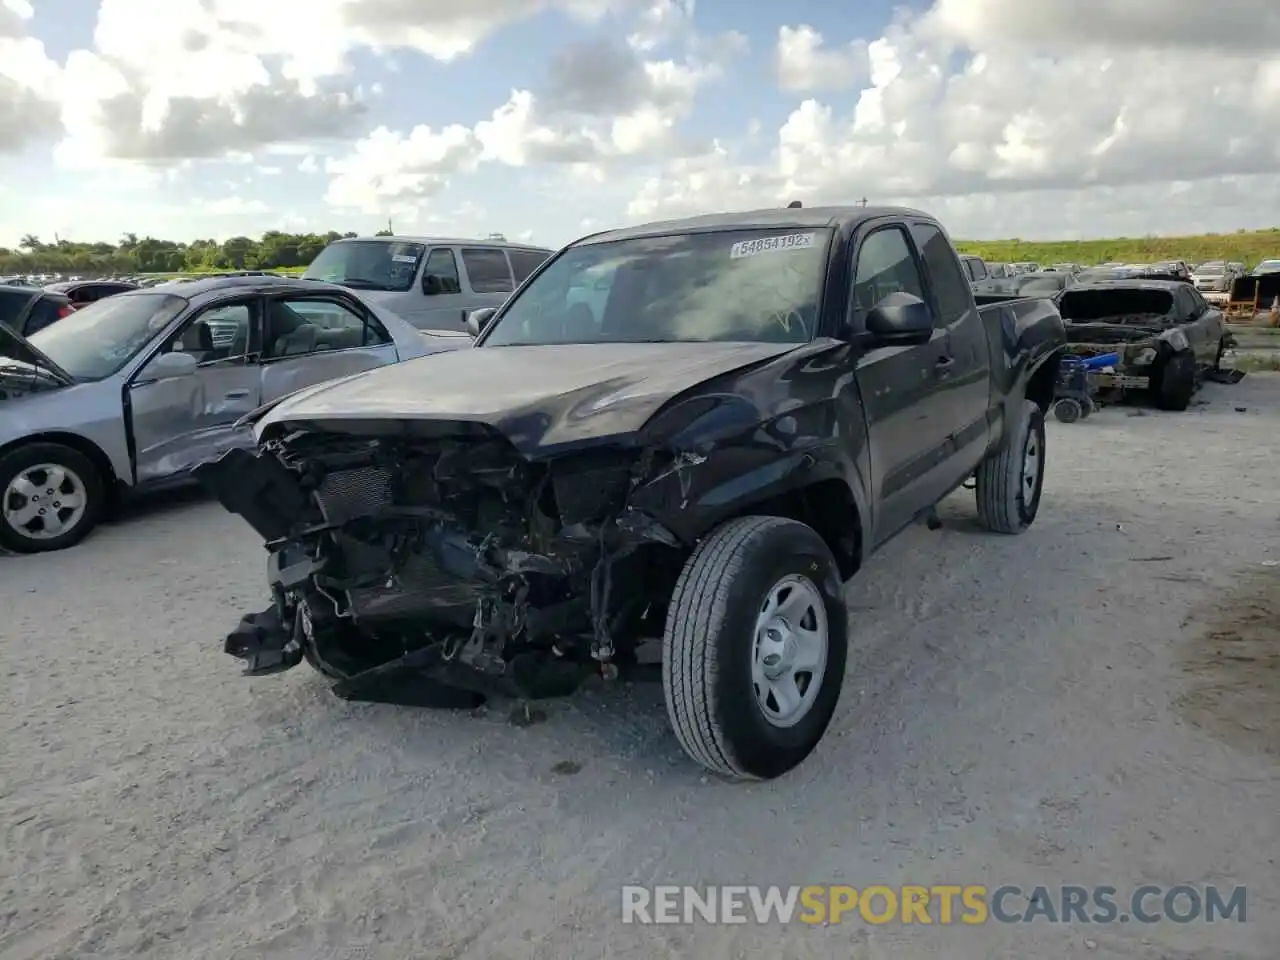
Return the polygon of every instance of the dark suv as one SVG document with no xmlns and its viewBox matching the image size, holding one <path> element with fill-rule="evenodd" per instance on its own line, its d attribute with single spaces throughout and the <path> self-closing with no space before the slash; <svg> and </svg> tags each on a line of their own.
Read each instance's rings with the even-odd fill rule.
<svg viewBox="0 0 1280 960">
<path fill-rule="evenodd" d="M 74 309 L 70 298 L 63 293 L 45 289 L 21 286 L 0 285 L 0 324 L 26 337 L 69 315 Z"/>
</svg>

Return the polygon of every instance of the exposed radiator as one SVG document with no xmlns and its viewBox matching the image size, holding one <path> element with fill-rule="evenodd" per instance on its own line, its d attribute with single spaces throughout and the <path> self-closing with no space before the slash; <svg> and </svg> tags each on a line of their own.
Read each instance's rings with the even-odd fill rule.
<svg viewBox="0 0 1280 960">
<path fill-rule="evenodd" d="M 365 467 L 332 473 L 326 476 L 316 491 L 318 503 L 327 522 L 340 525 L 354 519 L 375 513 L 391 505 L 392 501 L 391 488 L 392 472 L 383 467 Z"/>
</svg>

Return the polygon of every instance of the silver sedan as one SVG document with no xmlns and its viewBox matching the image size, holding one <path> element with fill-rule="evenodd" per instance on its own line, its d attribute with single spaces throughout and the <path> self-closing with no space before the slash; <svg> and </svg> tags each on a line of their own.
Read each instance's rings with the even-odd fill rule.
<svg viewBox="0 0 1280 960">
<path fill-rule="evenodd" d="M 236 424 L 243 415 L 303 388 L 435 352 L 470 346 L 465 333 L 421 331 L 343 287 L 314 281 L 256 276 L 217 278 L 126 292 L 94 303 L 26 339 L 0 325 L 0 548 L 26 553 L 63 549 L 85 537 L 120 493 L 140 493 L 189 480 L 191 468 L 237 445 L 253 446 L 253 432 Z"/>
</svg>

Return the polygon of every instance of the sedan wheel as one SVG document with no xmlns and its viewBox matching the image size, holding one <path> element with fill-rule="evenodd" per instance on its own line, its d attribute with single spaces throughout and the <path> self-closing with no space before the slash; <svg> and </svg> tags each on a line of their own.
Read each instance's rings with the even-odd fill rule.
<svg viewBox="0 0 1280 960">
<path fill-rule="evenodd" d="M 87 493 L 83 479 L 70 469 L 55 463 L 40 463 L 23 470 L 9 482 L 4 495 L 4 518 L 6 523 L 21 534 L 35 540 L 46 540 L 61 536 L 82 521 L 87 507 Z"/>
<path fill-rule="evenodd" d="M 59 444 L 40 443 L 16 449 L 0 458 L 0 546 L 21 553 L 43 552 L 64 549 L 84 538 L 96 524 L 103 508 L 104 494 L 101 476 L 94 464 L 78 451 Z"/>
</svg>

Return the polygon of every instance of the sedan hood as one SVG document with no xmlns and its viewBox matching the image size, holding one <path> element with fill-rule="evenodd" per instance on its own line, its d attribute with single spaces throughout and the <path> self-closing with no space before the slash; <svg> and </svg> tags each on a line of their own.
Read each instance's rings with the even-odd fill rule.
<svg viewBox="0 0 1280 960">
<path fill-rule="evenodd" d="M 51 360 L 24 337 L 0 322 L 0 362 L 13 361 L 4 365 L 11 368 L 16 364 L 18 368 L 37 368 L 43 380 L 51 378 L 63 385 L 69 385 L 75 382 L 74 378 Z"/>
<path fill-rule="evenodd" d="M 483 347 L 446 352 L 385 367 L 306 391 L 282 401 L 258 423 L 259 437 L 271 424 L 313 421 L 459 421 L 485 424 L 503 433 L 524 455 L 546 454 L 557 448 L 636 433 L 669 399 L 716 376 L 767 361 L 797 348 L 795 343 L 629 343 Z"/>
</svg>

